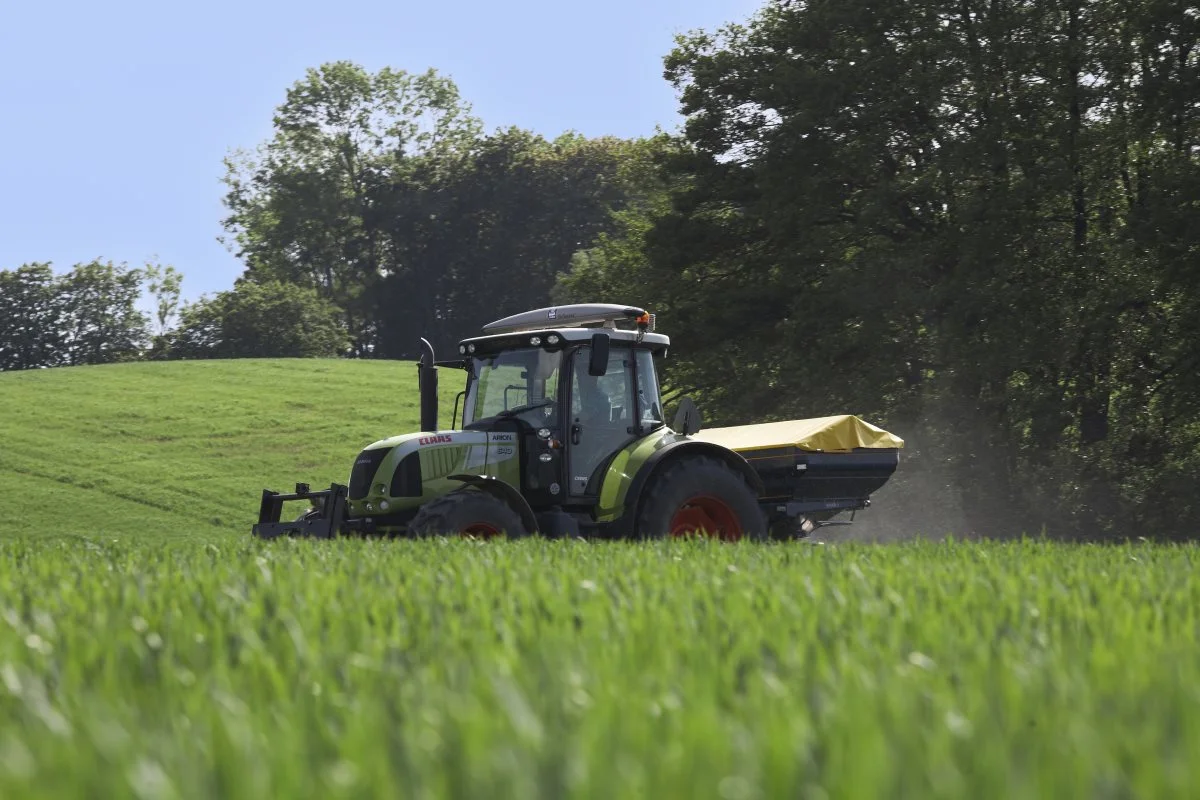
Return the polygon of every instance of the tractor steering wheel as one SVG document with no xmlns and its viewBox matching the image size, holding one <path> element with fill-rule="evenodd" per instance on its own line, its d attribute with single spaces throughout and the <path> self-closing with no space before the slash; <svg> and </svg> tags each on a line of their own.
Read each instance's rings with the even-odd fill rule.
<svg viewBox="0 0 1200 800">
<path fill-rule="evenodd" d="M 554 405 L 554 399 L 544 399 L 536 402 L 517 406 L 499 412 L 496 416 L 500 418 L 505 418 L 514 416 L 525 411 L 531 410 L 542 407 Z"/>
</svg>

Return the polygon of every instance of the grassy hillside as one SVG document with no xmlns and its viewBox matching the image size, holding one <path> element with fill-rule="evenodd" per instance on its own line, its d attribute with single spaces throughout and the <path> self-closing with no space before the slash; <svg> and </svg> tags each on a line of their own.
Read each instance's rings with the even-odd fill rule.
<svg viewBox="0 0 1200 800">
<path fill-rule="evenodd" d="M 288 491 L 298 479 L 317 485 L 345 481 L 358 449 L 382 437 L 419 428 L 416 366 L 410 362 L 284 359 L 146 363 L 0 373 L 0 490 L 7 499 L 8 512 L 0 516 L 0 534 L 216 536 L 248 535 L 263 487 Z M 455 394 L 461 389 L 458 372 L 442 371 L 443 422 L 449 420 Z"/>
</svg>

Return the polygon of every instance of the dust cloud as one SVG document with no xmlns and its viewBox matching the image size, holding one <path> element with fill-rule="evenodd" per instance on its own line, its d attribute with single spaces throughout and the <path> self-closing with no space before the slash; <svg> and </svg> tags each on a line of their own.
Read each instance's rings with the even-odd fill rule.
<svg viewBox="0 0 1200 800">
<path fill-rule="evenodd" d="M 998 457 L 981 447 L 970 457 L 963 456 L 969 446 L 938 435 L 929 420 L 909 426 L 898 426 L 893 432 L 905 439 L 897 470 L 885 485 L 871 497 L 871 506 L 855 513 L 852 524 L 820 527 L 811 535 L 810 540 L 833 544 L 839 542 L 885 543 L 917 539 L 944 540 L 1009 539 L 1046 536 L 1046 531 L 1032 521 L 1021 519 L 1011 498 L 1006 498 L 990 479 L 1004 468 Z M 844 513 L 834 518 L 838 521 L 850 520 L 850 514 Z M 970 497 L 964 496 L 963 486 L 971 486 Z"/>
</svg>

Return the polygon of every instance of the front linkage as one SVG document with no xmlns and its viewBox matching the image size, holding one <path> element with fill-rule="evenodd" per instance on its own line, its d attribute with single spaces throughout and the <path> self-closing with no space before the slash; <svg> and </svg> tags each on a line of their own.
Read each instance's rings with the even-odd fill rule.
<svg viewBox="0 0 1200 800">
<path fill-rule="evenodd" d="M 311 491 L 310 485 L 298 482 L 294 493 L 286 494 L 264 489 L 260 505 L 259 522 L 251 528 L 254 536 L 265 539 L 272 539 L 284 536 L 299 536 L 324 539 L 331 539 L 342 533 L 356 531 L 364 533 L 372 533 L 374 526 L 371 521 L 364 519 L 349 520 L 346 516 L 348 486 L 332 483 L 327 490 Z M 281 521 L 283 503 L 295 500 L 309 500 L 316 508 L 293 521 Z"/>
</svg>

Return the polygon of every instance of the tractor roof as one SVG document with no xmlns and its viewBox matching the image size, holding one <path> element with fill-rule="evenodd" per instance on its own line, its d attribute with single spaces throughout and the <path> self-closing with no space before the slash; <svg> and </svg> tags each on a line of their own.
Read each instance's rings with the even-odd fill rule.
<svg viewBox="0 0 1200 800">
<path fill-rule="evenodd" d="M 484 334 L 495 334 L 521 332 L 551 328 L 600 326 L 613 329 L 619 321 L 645 324 L 648 330 L 653 330 L 653 315 L 649 315 L 643 308 L 633 306 L 597 303 L 593 304 L 578 304 L 548 307 L 524 312 L 506 317 L 483 326 Z"/>
<path fill-rule="evenodd" d="M 512 315 L 482 326 L 486 335 L 462 339 L 458 350 L 463 354 L 477 350 L 491 352 L 518 347 L 563 345 L 590 340 L 594 333 L 606 332 L 614 342 L 629 342 L 657 350 L 667 347 L 671 341 L 666 335 L 653 333 L 655 317 L 639 307 L 610 304 L 574 304 L 543 308 Z M 618 328 L 618 323 L 628 326 Z"/>
</svg>

